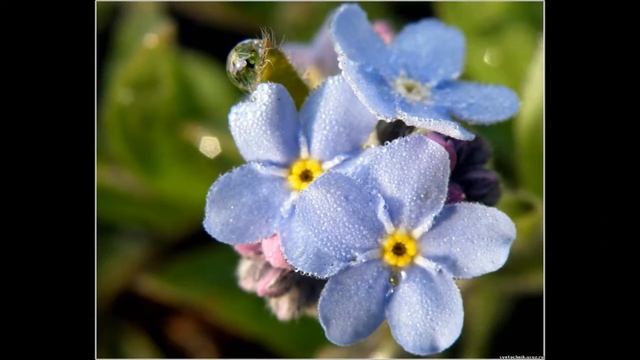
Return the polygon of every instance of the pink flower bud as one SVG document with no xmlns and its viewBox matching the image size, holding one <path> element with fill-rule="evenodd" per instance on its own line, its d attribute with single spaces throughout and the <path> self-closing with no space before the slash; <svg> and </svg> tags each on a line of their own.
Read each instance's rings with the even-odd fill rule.
<svg viewBox="0 0 640 360">
<path fill-rule="evenodd" d="M 252 243 L 235 245 L 234 248 L 241 256 L 250 258 L 257 257 L 261 255 L 262 255 L 262 246 L 260 242 L 260 241 Z"/>
<path fill-rule="evenodd" d="M 375 20 L 372 25 L 374 30 L 382 39 L 385 44 L 391 43 L 395 35 L 394 30 L 388 22 L 384 20 Z"/>
<path fill-rule="evenodd" d="M 282 253 L 281 248 L 281 243 L 280 238 L 278 234 L 274 234 L 274 235 L 268 238 L 262 240 L 262 252 L 267 260 L 272 266 L 276 268 L 287 269 L 291 269 L 291 267 L 286 261 Z"/>
</svg>

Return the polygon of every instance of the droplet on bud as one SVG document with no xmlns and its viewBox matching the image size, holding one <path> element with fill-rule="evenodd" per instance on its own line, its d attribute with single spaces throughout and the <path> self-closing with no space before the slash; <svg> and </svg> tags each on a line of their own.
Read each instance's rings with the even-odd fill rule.
<svg viewBox="0 0 640 360">
<path fill-rule="evenodd" d="M 267 52 L 270 46 L 270 41 L 266 39 L 248 39 L 237 44 L 230 52 L 227 58 L 226 69 L 229 77 L 233 84 L 242 90 L 250 92 L 253 91 L 259 82 L 260 74 L 264 66 Z"/>
<path fill-rule="evenodd" d="M 310 91 L 308 87 L 297 73 L 275 41 L 273 33 L 264 29 L 261 39 L 250 39 L 240 42 L 232 49 L 227 58 L 226 68 L 228 76 L 234 85 L 243 91 L 250 92 L 254 91 L 259 84 L 265 82 L 273 82 L 282 84 L 288 91 L 299 109 Z"/>
</svg>

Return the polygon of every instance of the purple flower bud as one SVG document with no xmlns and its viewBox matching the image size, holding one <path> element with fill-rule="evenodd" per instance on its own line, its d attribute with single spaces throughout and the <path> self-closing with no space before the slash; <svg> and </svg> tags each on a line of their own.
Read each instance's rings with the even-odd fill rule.
<svg viewBox="0 0 640 360">
<path fill-rule="evenodd" d="M 462 188 L 459 184 L 455 183 L 450 183 L 449 188 L 448 186 L 448 191 L 446 203 L 452 203 L 461 202 L 465 200 L 466 198 L 465 194 Z"/>
<path fill-rule="evenodd" d="M 458 159 L 458 161 L 468 166 L 481 165 L 485 165 L 489 160 L 492 153 L 490 145 L 484 139 L 477 135 L 472 141 L 464 141 L 453 139 L 451 140 L 455 147 Z"/>
<path fill-rule="evenodd" d="M 486 168 L 486 164 L 491 156 L 491 149 L 488 143 L 478 135 L 471 141 L 464 141 L 453 139 L 449 139 L 456 149 L 457 160 L 456 165 L 451 174 L 450 183 L 459 185 L 465 196 L 465 201 L 478 202 L 491 206 L 496 204 L 501 194 L 499 177 L 493 170 Z"/>
<path fill-rule="evenodd" d="M 454 171 L 457 161 L 456 144 L 452 138 L 448 138 L 436 132 L 430 132 L 426 134 L 427 138 L 435 141 L 442 146 L 443 146 L 448 153 L 449 154 L 450 166 L 451 171 Z"/>
<path fill-rule="evenodd" d="M 462 172 L 452 179 L 462 187 L 466 196 L 466 200 L 480 202 L 490 206 L 495 205 L 498 201 L 501 194 L 498 175 L 493 171 L 479 166 L 466 169 L 466 171 Z"/>
<path fill-rule="evenodd" d="M 450 161 L 451 174 L 448 192 L 447 203 L 452 203 L 464 201 L 478 202 L 491 206 L 496 204 L 501 194 L 499 182 L 499 178 L 496 172 L 485 167 L 491 155 L 491 150 L 489 144 L 479 136 L 470 141 L 457 140 L 435 132 L 429 132 L 426 136 L 441 145 L 448 152 Z"/>
</svg>

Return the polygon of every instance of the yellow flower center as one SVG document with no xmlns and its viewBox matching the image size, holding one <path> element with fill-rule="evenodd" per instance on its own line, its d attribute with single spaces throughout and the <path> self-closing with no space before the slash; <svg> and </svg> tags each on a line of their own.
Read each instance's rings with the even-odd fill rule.
<svg viewBox="0 0 640 360">
<path fill-rule="evenodd" d="M 288 179 L 290 186 L 297 191 L 302 191 L 312 182 L 323 173 L 322 165 L 319 161 L 309 158 L 304 159 L 300 159 L 294 162 L 290 168 Z"/>
<path fill-rule="evenodd" d="M 404 267 L 410 264 L 414 259 L 418 253 L 418 245 L 416 240 L 409 234 L 404 231 L 395 231 L 395 232 L 387 236 L 383 242 L 381 248 L 381 256 L 384 262 L 391 266 L 398 267 Z"/>
<path fill-rule="evenodd" d="M 400 76 L 394 80 L 394 87 L 397 92 L 401 95 L 407 99 L 412 102 L 420 102 L 428 99 L 430 95 L 430 88 L 426 84 L 422 84 L 415 80 L 408 78 L 404 76 Z"/>
</svg>

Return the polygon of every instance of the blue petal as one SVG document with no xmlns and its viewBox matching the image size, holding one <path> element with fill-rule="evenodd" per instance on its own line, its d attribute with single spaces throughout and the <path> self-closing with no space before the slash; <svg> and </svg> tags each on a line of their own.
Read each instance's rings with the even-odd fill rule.
<svg viewBox="0 0 640 360">
<path fill-rule="evenodd" d="M 350 176 L 378 190 L 389 208 L 389 214 L 396 227 L 404 227 L 409 231 L 422 224 L 429 221 L 440 212 L 446 198 L 450 169 L 448 153 L 443 147 L 422 135 L 413 135 L 395 140 L 388 145 L 372 148 L 363 154 L 360 166 L 353 166 L 345 167 L 345 172 Z"/>
<path fill-rule="evenodd" d="M 463 34 L 458 30 L 434 19 L 426 19 L 406 26 L 397 36 L 391 44 L 392 62 L 400 64 L 407 71 L 409 76 L 424 83 L 437 84 L 440 80 L 457 78 L 463 69 L 465 52 L 465 40 Z"/>
<path fill-rule="evenodd" d="M 320 297 L 318 308 L 319 312 L 319 319 L 327 337 L 331 342 L 342 346 L 351 344 L 367 337 L 384 321 L 385 300 L 390 288 L 390 268 L 383 266 L 377 259 L 350 267 L 330 278 L 324 288 Z"/>
<path fill-rule="evenodd" d="M 396 119 L 396 110 L 397 96 L 395 92 L 391 87 L 389 81 L 377 70 L 373 68 L 361 65 L 343 58 L 341 58 L 339 63 L 343 75 L 360 101 L 377 117 L 388 121 L 392 121 Z"/>
<path fill-rule="evenodd" d="M 233 245 L 253 242 L 272 235 L 277 230 L 276 226 L 281 216 L 280 209 L 291 192 L 284 178 L 274 176 L 266 173 L 266 168 L 258 163 L 248 163 L 220 177 L 211 187 L 207 195 L 204 224 L 205 230 L 218 241 Z"/>
<path fill-rule="evenodd" d="M 471 140 L 476 136 L 467 130 L 457 122 L 451 119 L 446 109 L 438 104 L 432 105 L 422 102 L 411 102 L 401 99 L 398 104 L 398 118 L 402 120 L 409 125 L 428 130 L 433 131 L 461 140 Z"/>
<path fill-rule="evenodd" d="M 458 203 L 446 205 L 435 220 L 433 227 L 422 236 L 422 255 L 442 266 L 455 277 L 462 278 L 470 278 L 494 271 L 503 266 L 507 259 L 511 245 L 516 235 L 516 229 L 509 217 L 497 209 L 474 203 Z"/>
<path fill-rule="evenodd" d="M 432 271 L 416 266 L 411 266 L 406 272 L 406 276 L 400 280 L 400 284 L 396 287 L 388 305 L 386 314 L 393 338 L 408 352 L 423 356 L 444 351 L 459 337 L 462 328 L 464 311 L 460 292 L 450 275 L 443 271 Z"/>
<path fill-rule="evenodd" d="M 257 86 L 256 90 L 250 95 L 248 99 L 232 107 L 229 115 L 230 129 L 236 144 L 243 157 L 248 161 L 267 161 L 283 165 L 287 164 L 299 157 L 299 126 L 296 107 L 291 97 L 283 85 L 272 83 L 264 83 Z"/>
<path fill-rule="evenodd" d="M 301 110 L 300 116 L 301 122 L 309 142 L 311 156 L 324 161 L 330 160 L 341 154 L 353 153 L 360 150 L 377 123 L 377 119 L 358 99 L 342 76 L 335 76 L 328 79 L 308 97 Z"/>
<path fill-rule="evenodd" d="M 283 220 L 280 233 L 285 258 L 295 269 L 323 278 L 331 276 L 363 254 L 372 249 L 377 249 L 379 240 L 384 234 L 383 224 L 376 217 L 377 208 L 381 199 L 348 177 L 334 172 L 328 172 L 317 179 L 305 190 L 301 192 L 287 218 Z"/>
<path fill-rule="evenodd" d="M 381 70 L 389 66 L 390 53 L 383 41 L 374 31 L 370 23 L 368 22 L 366 13 L 357 5 L 353 4 L 347 4 L 341 6 L 336 12 L 331 27 L 331 33 L 335 42 L 335 48 L 340 58 L 345 57 L 354 62 L 361 64 L 365 64 L 376 67 Z"/>
<path fill-rule="evenodd" d="M 476 83 L 460 81 L 445 83 L 433 89 L 433 95 L 434 101 L 440 105 L 448 108 L 453 115 L 472 124 L 490 124 L 508 119 L 518 111 L 520 106 L 518 96 L 510 89 L 504 86 L 492 85 L 485 85 Z"/>
</svg>

